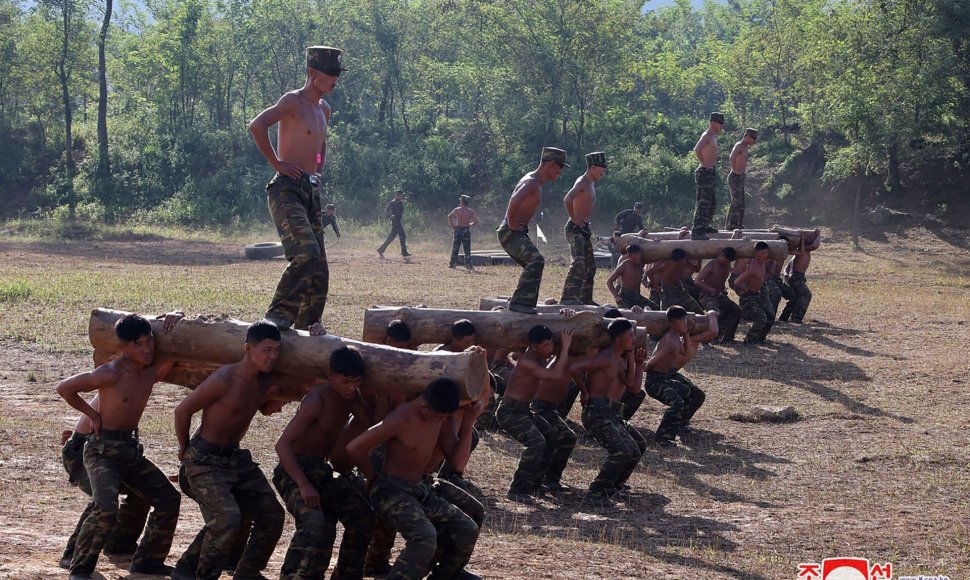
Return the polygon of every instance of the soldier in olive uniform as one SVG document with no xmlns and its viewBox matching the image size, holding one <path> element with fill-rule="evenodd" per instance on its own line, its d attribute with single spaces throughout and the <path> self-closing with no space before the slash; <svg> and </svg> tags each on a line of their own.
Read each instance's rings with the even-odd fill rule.
<svg viewBox="0 0 970 580">
<path fill-rule="evenodd" d="M 578 178 L 563 200 L 568 219 L 564 227 L 564 234 L 568 242 L 572 261 L 564 282 L 560 304 L 567 305 L 593 304 L 593 287 L 596 268 L 590 225 L 590 220 L 596 197 L 595 183 L 605 174 L 608 166 L 604 152 L 593 152 L 586 155 L 587 171 Z"/>
<path fill-rule="evenodd" d="M 708 239 L 707 233 L 718 231 L 710 225 L 716 209 L 716 166 L 718 151 L 717 135 L 722 131 L 725 120 L 724 113 L 714 112 L 710 114 L 709 126 L 702 134 L 694 148 L 694 152 L 700 164 L 695 171 L 696 201 L 691 238 L 697 240 L 704 240 Z"/>
<path fill-rule="evenodd" d="M 379 255 L 382 259 L 385 251 L 392 242 L 396 236 L 400 239 L 401 253 L 403 257 L 410 257 L 412 254 L 408 251 L 406 243 L 406 233 L 403 228 L 403 219 L 405 194 L 403 190 L 397 189 L 394 194 L 393 200 L 388 203 L 385 209 L 385 213 L 390 220 L 391 228 L 383 243 L 377 249 Z"/>
</svg>

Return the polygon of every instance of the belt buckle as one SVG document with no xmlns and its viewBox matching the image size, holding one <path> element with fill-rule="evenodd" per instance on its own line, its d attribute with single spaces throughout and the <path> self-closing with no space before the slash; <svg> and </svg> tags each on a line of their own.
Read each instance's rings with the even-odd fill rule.
<svg viewBox="0 0 970 580">
<path fill-rule="evenodd" d="M 315 188 L 320 186 L 320 179 L 318 175 L 314 174 L 310 174 L 308 177 L 308 180 L 311 186 Z"/>
</svg>

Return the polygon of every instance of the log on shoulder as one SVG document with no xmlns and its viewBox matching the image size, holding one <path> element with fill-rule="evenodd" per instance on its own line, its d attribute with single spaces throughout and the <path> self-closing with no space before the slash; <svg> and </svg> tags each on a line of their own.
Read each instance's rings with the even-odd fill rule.
<svg viewBox="0 0 970 580">
<path fill-rule="evenodd" d="M 742 230 L 738 237 L 742 238 L 746 237 L 752 240 L 777 240 L 782 238 L 781 234 L 764 230 Z M 653 241 L 690 240 L 689 234 L 685 237 L 681 237 L 680 231 L 666 231 L 664 232 L 649 232 L 642 238 Z M 735 235 L 734 231 L 720 231 L 718 232 L 710 232 L 706 235 L 711 239 L 732 239 Z"/>
<path fill-rule="evenodd" d="M 654 241 L 631 234 L 625 234 L 620 238 L 618 245 L 621 250 L 625 250 L 628 245 L 636 243 L 641 249 L 644 263 L 648 263 L 670 258 L 673 249 L 682 248 L 686 253 L 688 258 L 699 259 L 713 259 L 726 247 L 734 248 L 739 258 L 750 258 L 754 256 L 754 245 L 759 241 L 753 240 L 720 239 L 700 240 Z M 769 245 L 769 258 L 784 261 L 789 253 L 789 243 L 784 240 L 760 240 Z"/>
<path fill-rule="evenodd" d="M 365 310 L 363 340 L 367 342 L 384 343 L 387 324 L 392 320 L 400 319 L 406 322 L 411 329 L 413 344 L 439 344 L 449 341 L 452 322 L 462 319 L 469 319 L 476 327 L 476 343 L 488 349 L 504 348 L 510 350 L 521 350 L 528 346 L 527 334 L 532 327 L 539 324 L 549 327 L 557 344 L 562 329 L 569 327 L 573 332 L 571 352 L 575 354 L 584 353 L 587 349 L 607 346 L 610 342 L 607 330 L 610 319 L 603 319 L 600 312 L 578 312 L 570 317 L 563 317 L 557 312 L 532 315 L 505 311 L 418 309 L 407 307 L 376 307 Z M 644 346 L 648 335 L 667 327 L 665 313 L 653 312 L 635 314 L 631 312 L 631 319 L 643 317 L 652 321 L 663 319 L 662 324 L 643 328 L 643 324 L 637 319 L 637 345 Z M 699 317 L 705 319 L 701 324 L 707 325 L 706 317 Z"/>
<path fill-rule="evenodd" d="M 362 388 L 378 391 L 395 391 L 413 395 L 422 392 L 428 383 L 437 378 L 445 377 L 455 380 L 463 390 L 462 399 L 478 399 L 488 382 L 485 352 L 445 353 L 425 353 L 360 342 L 330 335 L 312 337 L 305 331 L 282 332 L 282 343 L 280 355 L 274 367 L 274 372 L 318 379 L 329 376 L 329 357 L 333 351 L 345 345 L 357 346 L 364 359 L 366 368 Z M 162 333 L 161 321 L 152 321 L 155 338 L 156 356 L 179 361 L 184 369 L 186 386 L 193 386 L 204 370 L 239 361 L 243 356 L 247 322 L 220 317 L 183 318 L 170 333 Z M 94 309 L 89 324 L 89 338 L 94 347 L 110 356 L 121 350 L 114 331 L 115 322 L 129 313 L 114 310 Z"/>
<path fill-rule="evenodd" d="M 669 327 L 665 311 L 650 311 L 634 312 L 628 309 L 618 309 L 623 317 L 636 322 L 637 326 L 644 327 L 645 332 L 649 335 L 656 335 L 663 334 Z M 572 309 L 578 312 L 593 312 L 600 316 L 608 310 L 616 307 L 609 305 L 594 306 L 590 305 L 564 306 L 557 305 L 536 305 L 540 314 L 546 313 L 557 314 L 561 309 L 566 308 Z M 709 320 L 706 316 L 688 313 L 688 325 L 690 333 L 698 333 L 708 328 Z M 489 311 L 498 306 L 507 309 L 509 301 L 498 298 L 481 298 L 480 303 L 480 310 Z"/>
</svg>

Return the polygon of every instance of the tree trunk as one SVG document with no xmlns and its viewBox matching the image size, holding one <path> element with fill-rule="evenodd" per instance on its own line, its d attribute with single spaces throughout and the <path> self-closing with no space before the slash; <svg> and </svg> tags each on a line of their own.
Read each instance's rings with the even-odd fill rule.
<svg viewBox="0 0 970 580">
<path fill-rule="evenodd" d="M 97 130 L 99 153 L 98 164 L 96 172 L 98 180 L 106 180 L 110 178 L 111 172 L 108 144 L 107 115 L 107 101 L 108 97 L 106 71 L 106 63 L 105 48 L 112 14 L 113 0 L 105 0 L 105 12 L 98 42 L 98 70 L 99 92 Z"/>
<path fill-rule="evenodd" d="M 74 164 L 72 126 L 72 109 L 69 88 L 70 72 L 67 65 L 71 17 L 72 0 L 61 0 L 63 29 L 61 57 L 57 65 L 57 75 L 61 84 L 65 123 L 66 183 L 69 212 L 69 219 L 74 220 L 76 212 L 76 202 L 74 188 Z"/>
<path fill-rule="evenodd" d="M 738 258 L 750 258 L 754 256 L 754 247 L 757 241 L 753 240 L 743 240 L 721 239 L 699 240 L 651 241 L 632 234 L 624 234 L 617 243 L 618 248 L 622 251 L 629 245 L 635 243 L 640 247 L 644 263 L 650 263 L 662 260 L 669 259 L 673 250 L 679 248 L 683 249 L 687 253 L 687 258 L 696 259 L 711 259 L 716 257 L 724 248 L 731 247 L 735 249 Z M 789 242 L 782 240 L 761 240 L 767 244 L 770 258 L 776 260 L 785 260 L 789 253 Z"/>
<path fill-rule="evenodd" d="M 638 326 L 643 327 L 648 335 L 660 335 L 669 328 L 665 311 L 651 311 L 633 312 L 627 309 L 618 308 L 623 317 L 636 322 Z M 583 312 L 592 312 L 600 316 L 614 306 L 606 305 L 602 306 L 582 305 L 571 306 L 553 305 L 540 305 L 535 306 L 540 314 L 558 314 L 561 309 L 566 308 L 574 310 L 578 313 Z M 497 307 L 508 310 L 508 298 L 481 298 L 479 309 L 483 311 L 492 311 Z M 688 313 L 688 323 L 691 333 L 699 332 L 707 328 L 709 321 L 706 316 L 692 313 Z"/>
<path fill-rule="evenodd" d="M 571 352 L 581 354 L 589 348 L 601 348 L 611 343 L 605 327 L 611 321 L 594 312 L 577 312 L 574 316 L 567 318 L 557 314 L 543 314 L 531 315 L 505 311 L 454 310 L 401 307 L 376 307 L 365 310 L 364 319 L 363 340 L 367 342 L 384 343 L 388 322 L 397 319 L 403 320 L 410 327 L 413 345 L 446 343 L 451 338 L 450 329 L 455 320 L 468 319 L 475 325 L 477 344 L 487 349 L 505 348 L 511 350 L 521 350 L 528 346 L 527 334 L 532 327 L 540 324 L 549 327 L 558 345 L 560 332 L 565 328 L 570 328 L 573 332 Z M 647 333 L 641 327 L 637 331 L 637 345 L 645 346 Z"/>
<path fill-rule="evenodd" d="M 859 238 L 860 214 L 862 189 L 863 187 L 863 171 L 861 167 L 857 173 L 857 182 L 852 219 L 851 236 L 854 248 L 860 249 Z"/>
<path fill-rule="evenodd" d="M 900 169 L 898 150 L 898 142 L 894 141 L 888 148 L 887 157 L 888 172 L 887 179 L 887 187 L 892 195 L 901 195 L 904 193 L 903 186 L 901 182 Z"/>
<path fill-rule="evenodd" d="M 431 380 L 444 377 L 455 380 L 461 386 L 463 399 L 477 399 L 488 382 L 486 357 L 483 352 L 447 353 L 424 353 L 359 342 L 329 335 L 311 336 L 303 331 L 283 332 L 281 353 L 274 367 L 274 372 L 315 378 L 318 382 L 329 375 L 329 357 L 333 351 L 345 345 L 357 347 L 364 359 L 366 368 L 362 388 L 383 392 L 403 392 L 409 395 L 420 394 Z M 239 361 L 244 355 L 245 336 L 248 324 L 237 320 L 211 317 L 181 320 L 172 331 L 166 334 L 161 331 L 161 321 L 152 321 L 155 337 L 155 352 L 157 357 L 178 360 L 188 371 L 185 386 L 195 387 L 197 378 L 202 376 L 201 370 Z M 105 309 L 95 309 L 90 316 L 89 338 L 96 350 L 111 355 L 120 351 L 113 324 L 129 313 Z"/>
</svg>

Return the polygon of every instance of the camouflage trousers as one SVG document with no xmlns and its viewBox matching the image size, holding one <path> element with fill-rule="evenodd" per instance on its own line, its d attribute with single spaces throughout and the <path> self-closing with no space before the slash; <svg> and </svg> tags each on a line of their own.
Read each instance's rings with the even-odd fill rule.
<svg viewBox="0 0 970 580">
<path fill-rule="evenodd" d="M 711 224 L 716 208 L 716 173 L 714 169 L 699 167 L 694 172 L 696 188 L 696 202 L 693 220 L 692 234 L 704 233 L 711 229 Z"/>
<path fill-rule="evenodd" d="M 479 430 L 488 431 L 496 430 L 498 427 L 495 417 L 497 406 L 504 394 L 507 381 L 511 371 L 510 367 L 504 363 L 492 361 L 489 365 L 490 379 L 493 384 L 492 392 L 485 409 L 476 421 L 475 428 Z"/>
<path fill-rule="evenodd" d="M 786 321 L 791 320 L 792 322 L 801 323 L 810 304 L 812 299 L 812 293 L 807 284 L 805 273 L 794 272 L 789 279 L 789 284 L 792 296 L 789 300 L 779 319 Z"/>
<path fill-rule="evenodd" d="M 378 516 L 390 523 L 405 540 L 405 545 L 386 578 L 390 580 L 404 579 L 417 580 L 425 577 L 431 571 L 431 579 L 451 579 L 468 563 L 479 534 L 479 527 L 473 519 L 438 494 L 433 485 L 424 480 L 413 483 L 381 473 L 372 484 L 369 499 Z M 435 563 L 436 551 L 440 555 Z"/>
<path fill-rule="evenodd" d="M 609 404 L 614 418 L 620 430 L 625 432 L 635 444 L 639 451 L 641 458 L 647 447 L 646 440 L 636 427 L 631 424 L 625 419 L 624 415 L 626 411 L 622 396 L 620 401 L 614 401 Z M 626 483 L 636 466 L 635 464 L 621 476 L 620 483 Z M 639 392 L 645 397 L 642 390 Z M 630 393 L 626 390 L 625 395 Z"/>
<path fill-rule="evenodd" d="M 106 553 L 119 553 L 126 554 L 135 552 L 140 537 L 152 505 L 123 485 L 119 489 L 119 493 L 124 494 L 118 513 L 117 522 L 106 539 L 103 549 Z M 62 448 L 62 463 L 68 475 L 69 483 L 78 487 L 88 496 L 92 495 L 90 481 L 83 463 L 83 450 L 88 435 L 75 432 Z M 62 555 L 62 559 L 72 560 L 78 535 L 85 520 L 94 508 L 94 502 L 90 501 L 87 505 L 79 519 Z"/>
<path fill-rule="evenodd" d="M 248 450 L 220 447 L 205 441 L 197 436 L 192 440 L 183 460 L 189 488 L 203 515 L 206 531 L 200 550 L 196 577 L 204 580 L 217 579 L 231 557 L 233 545 L 241 525 L 244 510 L 253 517 L 253 530 L 235 571 L 237 576 L 255 576 L 265 568 L 282 533 L 285 513 L 269 483 Z M 181 560 L 178 569 L 185 569 Z"/>
<path fill-rule="evenodd" d="M 460 472 L 454 469 L 453 465 L 447 459 L 442 459 L 441 463 L 437 466 L 436 472 L 442 479 L 448 479 L 461 478 L 464 472 Z M 474 452 L 480 442 L 480 435 L 475 427 L 473 427 L 471 433 L 472 442 L 471 440 L 470 454 Z"/>
<path fill-rule="evenodd" d="M 728 176 L 728 181 L 731 197 L 731 202 L 729 211 L 724 228 L 730 230 L 743 228 L 743 224 L 745 208 L 745 175 L 732 172 Z"/>
<path fill-rule="evenodd" d="M 704 402 L 706 397 L 703 391 L 676 370 L 672 370 L 666 373 L 648 372 L 646 380 L 646 392 L 650 396 L 668 407 L 656 432 L 657 438 L 662 439 L 673 440 L 681 428 L 687 426 L 691 419 Z"/>
<path fill-rule="evenodd" d="M 391 220 L 391 228 L 384 241 L 378 249 L 378 252 L 382 254 L 393 241 L 396 236 L 399 240 L 402 255 L 406 255 L 409 253 L 406 244 L 406 234 L 404 230 L 402 222 L 399 220 Z"/>
<path fill-rule="evenodd" d="M 778 307 L 784 294 L 783 286 L 785 285 L 780 277 L 770 277 L 765 280 L 765 286 L 767 290 L 770 303 L 772 307 L 773 316 L 773 320 L 777 317 Z"/>
<path fill-rule="evenodd" d="M 742 316 L 741 308 L 730 299 L 726 291 L 722 291 L 716 295 L 711 295 L 705 294 L 701 296 L 700 305 L 707 310 L 715 310 L 718 314 L 718 341 L 723 342 L 732 342 L 735 338 L 736 332 Z"/>
<path fill-rule="evenodd" d="M 645 399 L 646 393 L 642 389 L 636 393 L 625 390 L 621 398 L 622 410 L 621 416 L 624 421 L 630 421 Z"/>
<path fill-rule="evenodd" d="M 89 435 L 83 451 L 84 463 L 90 482 L 93 506 L 79 532 L 70 569 L 72 575 L 90 575 L 94 570 L 105 542 L 117 524 L 119 511 L 118 498 L 122 485 L 149 503 L 154 508 L 148 520 L 144 536 L 132 559 L 132 566 L 149 567 L 163 564 L 170 551 L 178 518 L 181 497 L 166 477 L 151 461 L 144 457 L 142 445 L 130 434 L 112 434 L 103 429 L 101 436 Z"/>
<path fill-rule="evenodd" d="M 320 495 L 320 506 L 312 509 L 305 504 L 298 486 L 281 465 L 277 465 L 273 474 L 273 483 L 286 505 L 287 511 L 295 518 L 296 530 L 288 548 L 280 573 L 280 579 L 319 579 L 324 576 L 331 559 L 338 521 L 343 525 L 344 531 L 334 575 L 341 580 L 361 579 L 364 574 L 364 560 L 375 523 L 375 515 L 365 495 L 361 480 L 348 475 L 338 476 L 325 458 L 297 455 L 297 460 L 303 473 Z"/>
<path fill-rule="evenodd" d="M 557 431 L 543 419 L 537 417 L 530 409 L 529 404 L 504 397 L 496 411 L 497 424 L 525 446 L 517 468 L 513 475 L 510 492 L 532 494 L 537 490 L 548 468 L 555 448 L 553 444 L 547 442 L 547 433 L 554 442 L 557 435 Z"/>
<path fill-rule="evenodd" d="M 449 266 L 453 267 L 457 265 L 459 249 L 463 248 L 464 252 L 465 266 L 468 267 L 472 265 L 471 260 L 471 238 L 470 227 L 465 226 L 463 227 L 456 227 L 454 230 L 453 246 Z"/>
<path fill-rule="evenodd" d="M 645 297 L 641 293 L 639 289 L 635 290 L 628 290 L 621 288 L 619 292 L 620 298 L 618 306 L 622 308 L 631 308 L 634 306 L 639 306 L 645 309 L 654 310 L 660 310 L 660 305 Z"/>
<path fill-rule="evenodd" d="M 512 259 L 524 269 L 520 276 L 517 286 L 509 301 L 510 305 L 515 304 L 533 307 L 537 305 L 544 266 L 544 257 L 531 241 L 527 231 L 516 231 L 503 224 L 496 230 L 499 243 Z"/>
<path fill-rule="evenodd" d="M 609 493 L 626 480 L 636 467 L 642 455 L 640 447 L 623 424 L 617 419 L 618 413 L 612 408 L 608 399 L 602 398 L 590 398 L 582 412 L 582 425 L 606 450 L 608 455 L 598 474 L 588 487 L 591 493 Z"/>
<path fill-rule="evenodd" d="M 568 220 L 564 227 L 564 234 L 570 248 L 571 264 L 565 279 L 560 302 L 577 301 L 583 304 L 592 304 L 593 288 L 596 269 L 590 226 L 581 227 L 575 224 L 572 220 Z"/>
<path fill-rule="evenodd" d="M 535 414 L 537 425 L 545 438 L 547 447 L 550 451 L 548 464 L 541 481 L 548 484 L 557 484 L 561 482 L 562 475 L 569 458 L 575 447 L 577 440 L 577 436 L 564 421 L 558 413 L 557 405 L 548 401 L 534 400 L 531 404 L 531 409 Z"/>
<path fill-rule="evenodd" d="M 326 256 L 319 193 L 310 183 L 307 175 L 301 180 L 278 174 L 267 186 L 268 206 L 281 241 L 288 264 L 281 276 L 266 315 L 270 318 L 289 321 L 298 329 L 306 329 L 312 324 L 320 321 L 326 303 L 329 286 L 329 269 Z"/>
<path fill-rule="evenodd" d="M 559 404 L 557 410 L 558 415 L 564 420 L 567 419 L 574 405 L 576 400 L 580 393 L 580 388 L 572 379 L 567 387 L 562 400 Z"/>
<path fill-rule="evenodd" d="M 234 571 L 247 545 L 253 525 L 253 513 L 258 507 L 240 503 L 242 518 L 239 529 L 232 543 L 231 554 L 223 569 L 230 572 Z M 176 568 L 184 576 L 195 576 L 197 570 L 202 547 L 208 528 L 204 525 L 178 560 Z M 179 487 L 184 495 L 194 500 L 194 496 L 188 484 L 184 463 L 179 466 L 178 479 Z"/>
<path fill-rule="evenodd" d="M 747 344 L 764 341 L 773 324 L 774 316 L 771 305 L 770 300 L 765 293 L 757 292 L 750 292 L 741 295 L 739 300 L 743 319 L 752 323 L 743 341 Z"/>
<path fill-rule="evenodd" d="M 661 289 L 660 294 L 660 303 L 661 309 L 665 310 L 674 305 L 680 305 L 688 311 L 703 314 L 704 312 L 701 306 L 690 294 L 681 281 L 674 284 L 664 284 Z"/>
</svg>

